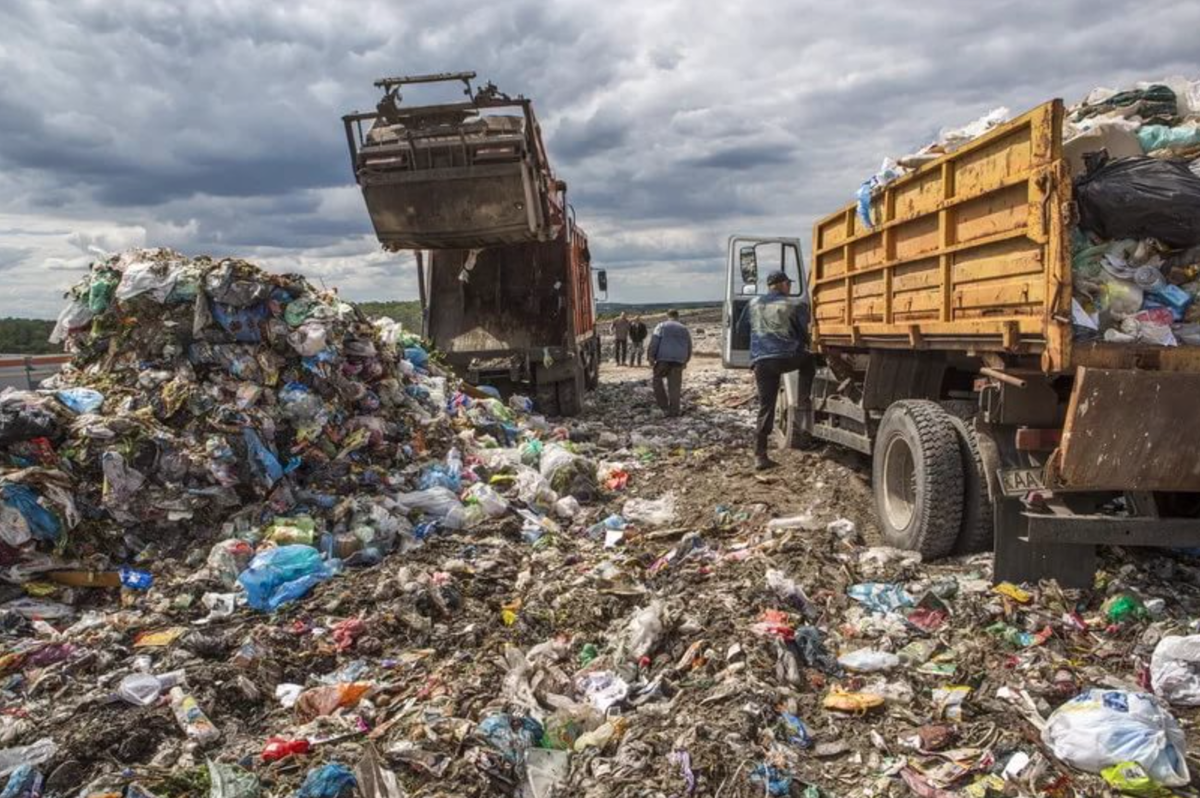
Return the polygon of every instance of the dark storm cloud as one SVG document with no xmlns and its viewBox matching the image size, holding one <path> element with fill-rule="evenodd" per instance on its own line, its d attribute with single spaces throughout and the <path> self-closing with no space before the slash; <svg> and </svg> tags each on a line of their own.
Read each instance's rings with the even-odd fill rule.
<svg viewBox="0 0 1200 798">
<path fill-rule="evenodd" d="M 1001 104 L 1019 112 L 1054 95 L 1074 101 L 1091 88 L 1174 74 L 1198 75 L 1194 39 L 1200 5 L 1183 0 L 1144 4 L 1074 0 L 963 5 L 945 0 L 912 5 L 866 0 L 853 6 L 786 0 L 742 6 L 711 2 L 479 2 L 475 0 L 346 3 L 318 0 L 283 5 L 239 0 L 207 4 L 125 0 L 59 2 L 9 0 L 0 34 L 0 228 L 0 246 L 13 248 L 6 274 L 23 278 L 10 295 L 45 316 L 57 306 L 40 275 L 81 269 L 81 249 L 66 240 L 65 230 L 94 245 L 168 244 L 195 253 L 257 252 L 277 265 L 292 261 L 353 293 L 412 289 L 411 262 L 380 253 L 350 171 L 340 115 L 375 105 L 374 79 L 382 75 L 472 69 L 507 92 L 533 97 L 556 170 L 565 181 L 597 262 L 622 272 L 614 299 L 717 294 L 725 237 L 734 230 L 790 234 L 807 241 L 812 220 L 844 203 L 886 155 L 901 154 Z"/>
</svg>

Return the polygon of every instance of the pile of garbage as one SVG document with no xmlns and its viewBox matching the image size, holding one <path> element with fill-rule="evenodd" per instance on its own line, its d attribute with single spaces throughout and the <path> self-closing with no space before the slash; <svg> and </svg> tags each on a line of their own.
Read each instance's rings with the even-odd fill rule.
<svg viewBox="0 0 1200 798">
<path fill-rule="evenodd" d="M 1064 153 L 1074 175 L 1074 196 L 1079 212 L 1078 226 L 1072 233 L 1073 315 L 1076 339 L 1169 346 L 1200 344 L 1200 306 L 1194 301 L 1200 292 L 1200 152 L 1200 81 L 1173 81 L 1138 85 L 1130 90 L 1097 89 L 1067 114 Z"/>
<path fill-rule="evenodd" d="M 50 386 L 0 397 L 4 554 L 0 611 L 0 796 L 95 798 L 385 798 L 445 796 L 932 796 L 1158 794 L 1188 783 L 1200 693 L 1200 571 L 1191 553 L 1109 554 L 1093 591 L 992 583 L 987 556 L 923 564 L 916 555 L 874 545 L 868 485 L 857 468 L 809 453 L 784 453 L 789 467 L 766 477 L 751 469 L 754 388 L 746 374 L 723 372 L 714 358 L 697 358 L 685 379 L 684 417 L 663 420 L 637 373 L 601 384 L 582 416 L 563 427 L 538 416 L 519 395 L 506 401 L 450 378 L 416 340 L 294 277 L 267 274 L 241 261 L 192 260 L 158 249 L 101 262 L 75 292 L 61 329 L 76 359 Z M 132 295 L 126 281 L 155 287 Z"/>
</svg>

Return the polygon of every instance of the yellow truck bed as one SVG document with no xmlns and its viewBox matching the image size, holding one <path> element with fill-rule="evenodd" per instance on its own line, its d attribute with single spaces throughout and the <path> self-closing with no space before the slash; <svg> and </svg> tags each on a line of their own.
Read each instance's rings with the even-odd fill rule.
<svg viewBox="0 0 1200 798">
<path fill-rule="evenodd" d="M 819 350 L 884 347 L 1039 355 L 1045 372 L 1069 372 L 1079 365 L 1106 368 L 1148 368 L 1166 371 L 1200 371 L 1200 347 L 1160 347 L 1094 343 L 1073 345 L 1071 322 L 1071 254 L 1070 250 L 1071 176 L 1062 152 L 1063 106 L 1060 99 L 1046 103 L 885 187 L 876 202 L 882 217 L 874 228 L 863 225 L 853 203 L 815 223 L 810 275 L 814 341 Z"/>
</svg>

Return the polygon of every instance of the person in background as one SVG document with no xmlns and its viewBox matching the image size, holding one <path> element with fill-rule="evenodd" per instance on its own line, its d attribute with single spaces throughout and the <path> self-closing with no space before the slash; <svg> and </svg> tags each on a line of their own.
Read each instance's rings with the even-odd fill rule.
<svg viewBox="0 0 1200 798">
<path fill-rule="evenodd" d="M 631 346 L 629 360 L 629 364 L 635 366 L 641 367 L 645 348 L 645 342 L 648 334 L 648 330 L 642 319 L 640 313 L 633 320 L 630 326 L 629 335 Z"/>
<path fill-rule="evenodd" d="M 668 313 L 668 319 L 656 326 L 650 340 L 648 357 L 652 370 L 652 384 L 656 402 L 668 417 L 680 416 L 680 399 L 683 371 L 692 356 L 692 341 L 687 327 L 678 320 L 678 311 L 671 309 Z"/>
<path fill-rule="evenodd" d="M 631 324 L 626 312 L 622 312 L 617 319 L 612 322 L 612 333 L 614 337 L 614 359 L 618 365 L 625 365 L 627 358 L 627 342 Z"/>
<path fill-rule="evenodd" d="M 746 307 L 738 323 L 743 335 L 749 330 L 751 365 L 754 373 L 759 403 L 756 433 L 756 469 L 763 470 L 779 465 L 768 456 L 768 441 L 775 424 L 776 404 L 783 374 L 799 370 L 799 399 L 801 412 L 807 412 L 815 367 L 812 357 L 807 350 L 809 311 L 807 303 L 788 303 L 792 282 L 783 271 L 775 271 L 767 277 L 768 293 L 754 298 Z"/>
</svg>

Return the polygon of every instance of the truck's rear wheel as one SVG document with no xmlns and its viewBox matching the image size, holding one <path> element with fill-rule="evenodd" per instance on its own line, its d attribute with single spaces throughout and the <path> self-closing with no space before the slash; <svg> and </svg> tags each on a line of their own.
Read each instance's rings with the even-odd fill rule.
<svg viewBox="0 0 1200 798">
<path fill-rule="evenodd" d="M 963 471 L 963 485 L 964 497 L 961 527 L 954 549 L 954 553 L 973 553 L 992 550 L 994 534 L 994 510 L 989 492 L 985 468 L 978 444 L 972 417 L 962 418 L 951 409 L 951 421 L 957 434 Z"/>
<path fill-rule="evenodd" d="M 873 463 L 873 486 L 883 539 L 888 546 L 920 552 L 924 559 L 933 559 L 950 554 L 958 537 L 962 518 L 963 470 L 957 434 L 951 417 L 934 402 L 923 400 L 904 400 L 891 405 L 883 417 L 874 446 Z"/>
</svg>

